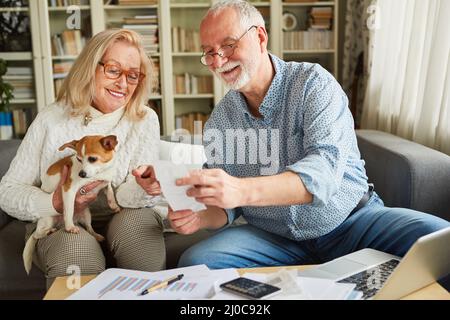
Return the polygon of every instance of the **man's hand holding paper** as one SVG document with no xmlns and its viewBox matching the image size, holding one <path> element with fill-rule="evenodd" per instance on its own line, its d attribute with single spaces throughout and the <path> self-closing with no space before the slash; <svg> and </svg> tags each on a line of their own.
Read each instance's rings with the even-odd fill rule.
<svg viewBox="0 0 450 320">
<path fill-rule="evenodd" d="M 229 209 L 235 208 L 245 204 L 245 188 L 244 184 L 246 180 L 231 176 L 221 169 L 205 169 L 201 170 L 192 170 L 189 175 L 181 178 L 176 181 L 176 186 L 188 186 L 187 195 L 196 199 L 197 201 L 206 205 Z"/>
<path fill-rule="evenodd" d="M 186 194 L 189 187 L 188 185 L 177 185 L 175 180 L 189 176 L 189 172 L 187 166 L 183 164 L 175 164 L 169 161 L 157 160 L 153 165 L 155 173 L 161 187 L 162 192 L 170 207 L 175 211 L 186 210 L 190 210 L 195 212 L 207 209 L 205 205 L 196 201 L 194 198 L 190 197 Z"/>
</svg>

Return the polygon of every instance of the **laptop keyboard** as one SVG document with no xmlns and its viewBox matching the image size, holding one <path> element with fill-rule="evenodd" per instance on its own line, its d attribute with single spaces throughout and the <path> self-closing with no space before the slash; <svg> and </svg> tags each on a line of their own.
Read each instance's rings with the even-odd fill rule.
<svg viewBox="0 0 450 320">
<path fill-rule="evenodd" d="M 372 297 L 379 291 L 395 268 L 398 265 L 399 261 L 394 259 L 388 261 L 378 265 L 374 267 L 353 275 L 339 281 L 339 283 L 352 283 L 356 284 L 355 290 L 362 291 L 363 293 L 362 299 L 368 299 Z"/>
</svg>

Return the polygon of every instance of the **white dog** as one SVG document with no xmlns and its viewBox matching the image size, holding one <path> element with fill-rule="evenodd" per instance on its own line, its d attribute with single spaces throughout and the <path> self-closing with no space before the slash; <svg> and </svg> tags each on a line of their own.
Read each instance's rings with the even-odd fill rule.
<svg viewBox="0 0 450 320">
<path fill-rule="evenodd" d="M 36 231 L 30 236 L 25 246 L 23 253 L 24 266 L 27 273 L 30 272 L 32 265 L 32 258 L 35 246 L 38 240 L 50 234 L 55 231 L 64 224 L 66 231 L 72 233 L 79 233 L 79 228 L 73 223 L 79 223 L 85 226 L 86 230 L 99 241 L 103 241 L 104 237 L 94 231 L 91 225 L 91 214 L 88 207 L 82 212 L 74 215 L 75 200 L 78 190 L 83 195 L 85 191 L 82 187 L 87 184 L 94 181 L 105 181 L 90 192 L 96 193 L 107 186 L 106 193 L 109 207 L 115 212 L 119 212 L 120 208 L 117 203 L 112 188 L 111 181 L 115 172 L 114 149 L 117 144 L 117 138 L 113 135 L 108 136 L 86 136 L 79 140 L 74 140 L 61 146 L 59 149 L 61 151 L 68 147 L 76 151 L 74 155 L 63 158 L 50 166 L 42 180 L 42 184 L 41 189 L 48 193 L 54 192 L 59 184 L 64 166 L 68 166 L 69 170 L 66 180 L 62 187 L 62 195 L 64 211 L 62 216 L 45 217 L 38 220 Z"/>
</svg>

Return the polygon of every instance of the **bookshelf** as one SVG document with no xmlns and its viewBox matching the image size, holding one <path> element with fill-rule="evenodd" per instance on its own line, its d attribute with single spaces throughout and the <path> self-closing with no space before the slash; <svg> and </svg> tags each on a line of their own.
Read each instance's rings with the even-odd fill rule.
<svg viewBox="0 0 450 320">
<path fill-rule="evenodd" d="M 281 28 L 279 28 L 281 42 L 282 54 L 283 59 L 287 61 L 303 61 L 319 63 L 338 79 L 338 53 L 336 49 L 338 42 L 338 27 L 339 1 L 317 1 L 283 0 L 282 5 L 282 9 Z"/>
<path fill-rule="evenodd" d="M 42 81 L 41 49 L 40 47 L 38 21 L 37 17 L 38 9 L 36 2 L 17 2 L 14 7 L 0 7 L 0 13 L 2 16 L 2 22 L 10 25 L 13 29 L 17 29 L 12 20 L 24 21 L 23 27 L 25 30 L 24 35 L 19 37 L 14 37 L 9 36 L 2 41 L 0 47 L 0 58 L 6 61 L 7 65 L 7 73 L 2 79 L 13 86 L 13 90 L 14 98 L 11 102 L 11 112 L 7 115 L 3 115 L 4 120 L 8 116 L 11 120 L 6 123 L 3 120 L 0 126 L 0 139 L 22 138 L 24 135 L 29 125 L 36 115 L 40 107 L 44 105 L 44 88 Z M 2 39 L 5 31 L 7 30 L 2 30 Z M 5 126 L 9 127 L 5 131 Z"/>
<path fill-rule="evenodd" d="M 180 122 L 180 117 L 207 115 L 225 94 L 227 90 L 220 81 L 211 75 L 206 67 L 201 65 L 198 33 L 199 22 L 207 10 L 215 0 L 47 0 L 29 1 L 31 7 L 13 8 L 0 8 L 0 12 L 9 10 L 29 14 L 32 34 L 32 50 L 25 52 L 1 52 L 0 56 L 17 65 L 31 65 L 34 71 L 33 76 L 35 91 L 34 99 L 17 100 L 15 106 L 30 106 L 36 111 L 54 101 L 57 90 L 58 77 L 62 79 L 68 68 L 78 55 L 78 51 L 62 50 L 55 50 L 54 38 L 67 30 L 66 22 L 72 11 L 68 11 L 72 4 L 78 4 L 81 20 L 80 35 L 73 37 L 82 43 L 95 34 L 107 28 L 129 26 L 144 34 L 148 51 L 156 67 L 156 89 L 149 97 L 149 104 L 157 111 L 161 124 L 161 135 L 170 135 Z M 338 59 L 339 1 L 307 0 L 256 0 L 252 2 L 263 15 L 269 35 L 269 51 L 288 61 L 299 61 L 318 62 L 338 78 Z M 316 18 L 315 34 L 306 33 L 311 26 L 310 20 L 312 16 Z M 301 47 L 298 42 L 299 38 L 303 39 Z M 295 27 L 292 23 L 292 14 L 295 20 Z"/>
<path fill-rule="evenodd" d="M 214 92 L 215 90 L 221 90 L 219 80 L 214 78 L 207 69 L 202 67 L 200 63 L 201 52 L 199 34 L 199 27 L 198 23 L 204 15 L 210 6 L 210 1 L 202 1 L 190 2 L 178 0 L 170 0 L 170 10 L 168 26 L 170 26 L 171 40 L 171 60 L 173 71 L 172 82 L 172 86 L 174 122 L 170 121 L 166 124 L 174 129 L 184 129 L 189 130 L 193 135 L 194 123 L 195 120 L 204 122 L 214 106 L 218 101 Z"/>
</svg>

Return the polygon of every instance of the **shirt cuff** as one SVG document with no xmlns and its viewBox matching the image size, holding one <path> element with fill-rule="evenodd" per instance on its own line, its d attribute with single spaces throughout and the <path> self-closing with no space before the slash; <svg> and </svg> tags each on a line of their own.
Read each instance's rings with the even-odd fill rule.
<svg viewBox="0 0 450 320">
<path fill-rule="evenodd" d="M 321 169 L 317 168 L 315 163 L 313 163 L 305 158 L 302 160 L 286 167 L 286 169 L 295 173 L 299 176 L 308 192 L 312 194 L 313 198 L 311 205 L 317 207 L 322 207 L 326 206 L 328 202 L 337 189 L 337 187 L 333 180 L 329 178 L 331 175 L 329 171 L 323 168 Z"/>
<path fill-rule="evenodd" d="M 53 206 L 53 193 L 49 194 L 45 192 L 42 192 L 37 195 L 35 202 L 36 216 L 40 218 L 41 217 L 45 217 L 58 215 L 61 214 L 57 212 Z"/>
</svg>

